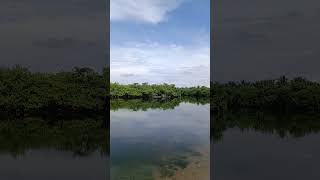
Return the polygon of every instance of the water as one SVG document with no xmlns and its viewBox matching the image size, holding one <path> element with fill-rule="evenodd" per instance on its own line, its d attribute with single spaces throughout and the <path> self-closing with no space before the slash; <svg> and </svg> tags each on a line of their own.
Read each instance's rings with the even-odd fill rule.
<svg viewBox="0 0 320 180">
<path fill-rule="evenodd" d="M 141 180 L 150 179 L 166 179 L 175 177 L 177 179 L 186 179 L 197 177 L 204 180 L 209 179 L 209 160 L 210 128 L 209 124 L 210 118 L 210 108 L 208 103 L 197 104 L 177 101 L 157 102 L 159 101 L 148 102 L 134 100 L 130 101 L 114 101 L 110 104 L 112 109 L 111 114 L 111 180 L 126 179 L 137 179 Z"/>
<path fill-rule="evenodd" d="M 281 114 L 273 112 L 263 113 L 243 112 L 241 113 L 230 113 L 224 118 L 219 118 L 215 115 L 211 116 L 213 122 L 212 125 L 212 140 L 211 148 L 213 155 L 211 158 L 212 171 L 211 175 L 213 180 L 271 180 L 281 180 L 285 179 L 296 180 L 306 179 L 311 180 L 320 180 L 319 166 L 320 158 L 320 120 L 320 116 L 313 114 Z"/>
<path fill-rule="evenodd" d="M 108 156 L 107 152 L 108 144 L 108 134 L 101 120 L 91 119 L 63 121 L 55 119 L 50 122 L 44 121 L 38 118 L 30 118 L 18 121 L 0 121 L 0 180 L 19 180 L 23 179 L 42 180 L 68 180 L 72 179 L 83 180 L 93 179 L 98 180 L 108 180 Z"/>
</svg>

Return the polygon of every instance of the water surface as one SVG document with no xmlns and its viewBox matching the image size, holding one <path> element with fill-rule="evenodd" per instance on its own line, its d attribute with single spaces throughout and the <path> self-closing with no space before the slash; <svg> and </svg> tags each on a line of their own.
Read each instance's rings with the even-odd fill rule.
<svg viewBox="0 0 320 180">
<path fill-rule="evenodd" d="M 271 180 L 281 180 L 285 179 L 296 180 L 306 179 L 311 180 L 316 180 L 320 179 L 319 165 L 320 159 L 320 119 L 319 115 L 311 114 L 281 114 L 273 112 L 263 113 L 243 112 L 245 113 L 231 113 L 222 118 L 212 114 L 212 144 L 211 148 L 212 152 L 211 163 L 212 170 L 211 179 L 218 180 Z"/>
<path fill-rule="evenodd" d="M 62 121 L 58 119 L 53 119 L 49 122 L 38 118 L 29 118 L 21 120 L 4 120 L 0 121 L 0 180 L 20 180 L 24 179 L 37 180 L 71 180 L 69 179 L 86 180 L 92 179 L 99 180 L 105 180 L 109 179 L 108 149 L 108 133 L 101 120 L 93 119 L 74 120 Z"/>
<path fill-rule="evenodd" d="M 140 179 L 138 180 L 151 179 L 182 178 L 182 170 L 186 176 L 191 171 L 196 176 L 209 178 L 209 158 L 210 130 L 209 125 L 210 111 L 209 104 L 196 104 L 184 102 L 153 102 L 131 101 L 112 102 L 111 121 L 111 180 L 126 179 Z M 185 179 L 192 178 L 187 176 Z M 123 106 L 115 106 L 121 104 Z"/>
</svg>

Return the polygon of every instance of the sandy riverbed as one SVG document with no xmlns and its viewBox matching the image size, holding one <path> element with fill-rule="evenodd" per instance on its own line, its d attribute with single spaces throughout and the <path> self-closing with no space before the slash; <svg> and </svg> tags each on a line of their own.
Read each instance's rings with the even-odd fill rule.
<svg viewBox="0 0 320 180">
<path fill-rule="evenodd" d="M 154 173 L 154 175 L 156 180 L 209 180 L 210 178 L 210 150 L 209 145 L 205 147 L 199 148 L 198 150 L 201 154 L 201 156 L 193 156 L 188 158 L 189 164 L 186 168 L 182 170 L 178 170 L 174 176 L 170 178 L 161 178 L 160 173 L 157 169 Z"/>
</svg>

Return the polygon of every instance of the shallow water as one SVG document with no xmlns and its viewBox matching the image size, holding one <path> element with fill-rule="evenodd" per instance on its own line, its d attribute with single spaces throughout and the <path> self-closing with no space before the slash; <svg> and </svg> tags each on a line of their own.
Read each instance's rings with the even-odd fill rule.
<svg viewBox="0 0 320 180">
<path fill-rule="evenodd" d="M 169 108 L 161 108 L 162 106 L 139 109 L 133 108 L 117 108 L 111 112 L 111 150 L 110 154 L 111 162 L 111 180 L 126 179 L 137 179 L 141 180 L 148 179 L 162 179 L 172 177 L 181 170 L 186 169 L 192 163 L 191 158 L 198 157 L 208 156 L 208 154 L 202 154 L 201 149 L 205 148 L 209 151 L 210 138 L 209 140 L 210 130 L 209 122 L 210 120 L 210 109 L 209 104 L 196 104 L 181 102 Z M 209 168 L 204 173 L 209 174 Z M 158 178 L 156 174 L 160 174 Z"/>
<path fill-rule="evenodd" d="M 228 119 L 220 120 L 213 117 L 216 133 L 216 137 L 213 138 L 211 146 L 212 153 L 211 160 L 211 179 L 216 180 L 271 180 L 281 180 L 285 179 L 296 180 L 306 179 L 311 180 L 320 180 L 319 164 L 320 158 L 320 120 L 319 115 L 295 114 L 284 115 L 273 113 L 265 113 L 263 116 L 253 113 L 232 114 Z"/>
</svg>

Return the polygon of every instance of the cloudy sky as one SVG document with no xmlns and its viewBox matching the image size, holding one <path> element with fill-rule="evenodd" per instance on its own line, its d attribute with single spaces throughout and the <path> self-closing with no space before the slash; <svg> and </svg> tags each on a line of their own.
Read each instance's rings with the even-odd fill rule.
<svg viewBox="0 0 320 180">
<path fill-rule="evenodd" d="M 110 0 L 110 29 L 111 33 L 110 46 L 111 81 L 122 83 L 144 82 L 153 83 L 170 83 L 180 86 L 209 85 L 210 77 L 210 0 Z"/>
<path fill-rule="evenodd" d="M 108 57 L 109 46 L 108 39 L 109 20 L 111 18 L 111 52 L 112 80 L 123 82 L 134 80 L 142 82 L 149 80 L 157 82 L 165 81 L 169 83 L 178 81 L 183 85 L 198 83 L 205 84 L 208 71 L 208 61 L 203 61 L 210 53 L 205 53 L 209 48 L 208 42 L 209 0 L 111 0 L 112 9 L 110 18 L 107 6 L 110 2 L 103 0 L 0 0 L 0 66 L 10 66 L 16 64 L 21 64 L 35 71 L 51 71 L 68 70 L 75 66 L 88 66 L 99 70 L 109 62 Z M 320 0 L 215 0 L 212 4 L 213 24 L 211 71 L 211 78 L 218 81 L 241 80 L 254 80 L 275 78 L 281 75 L 296 76 L 304 76 L 312 80 L 320 80 L 320 32 Z"/>
<path fill-rule="evenodd" d="M 106 17 L 108 4 L 110 4 L 104 0 L 28 0 L 0 0 L 0 66 L 11 66 L 17 64 L 30 68 L 33 71 L 43 71 L 54 72 L 62 70 L 71 70 L 74 66 L 85 67 L 91 67 L 100 70 L 108 63 L 107 54 L 109 48 L 107 27 L 109 18 Z"/>
<path fill-rule="evenodd" d="M 212 8 L 213 14 L 213 41 L 211 50 L 213 55 L 211 66 L 211 79 L 219 81 L 242 80 L 256 80 L 276 78 L 282 75 L 286 75 L 290 77 L 303 76 L 309 79 L 319 81 L 320 79 L 320 73 L 319 69 L 320 65 L 320 0 L 215 0 Z"/>
</svg>

